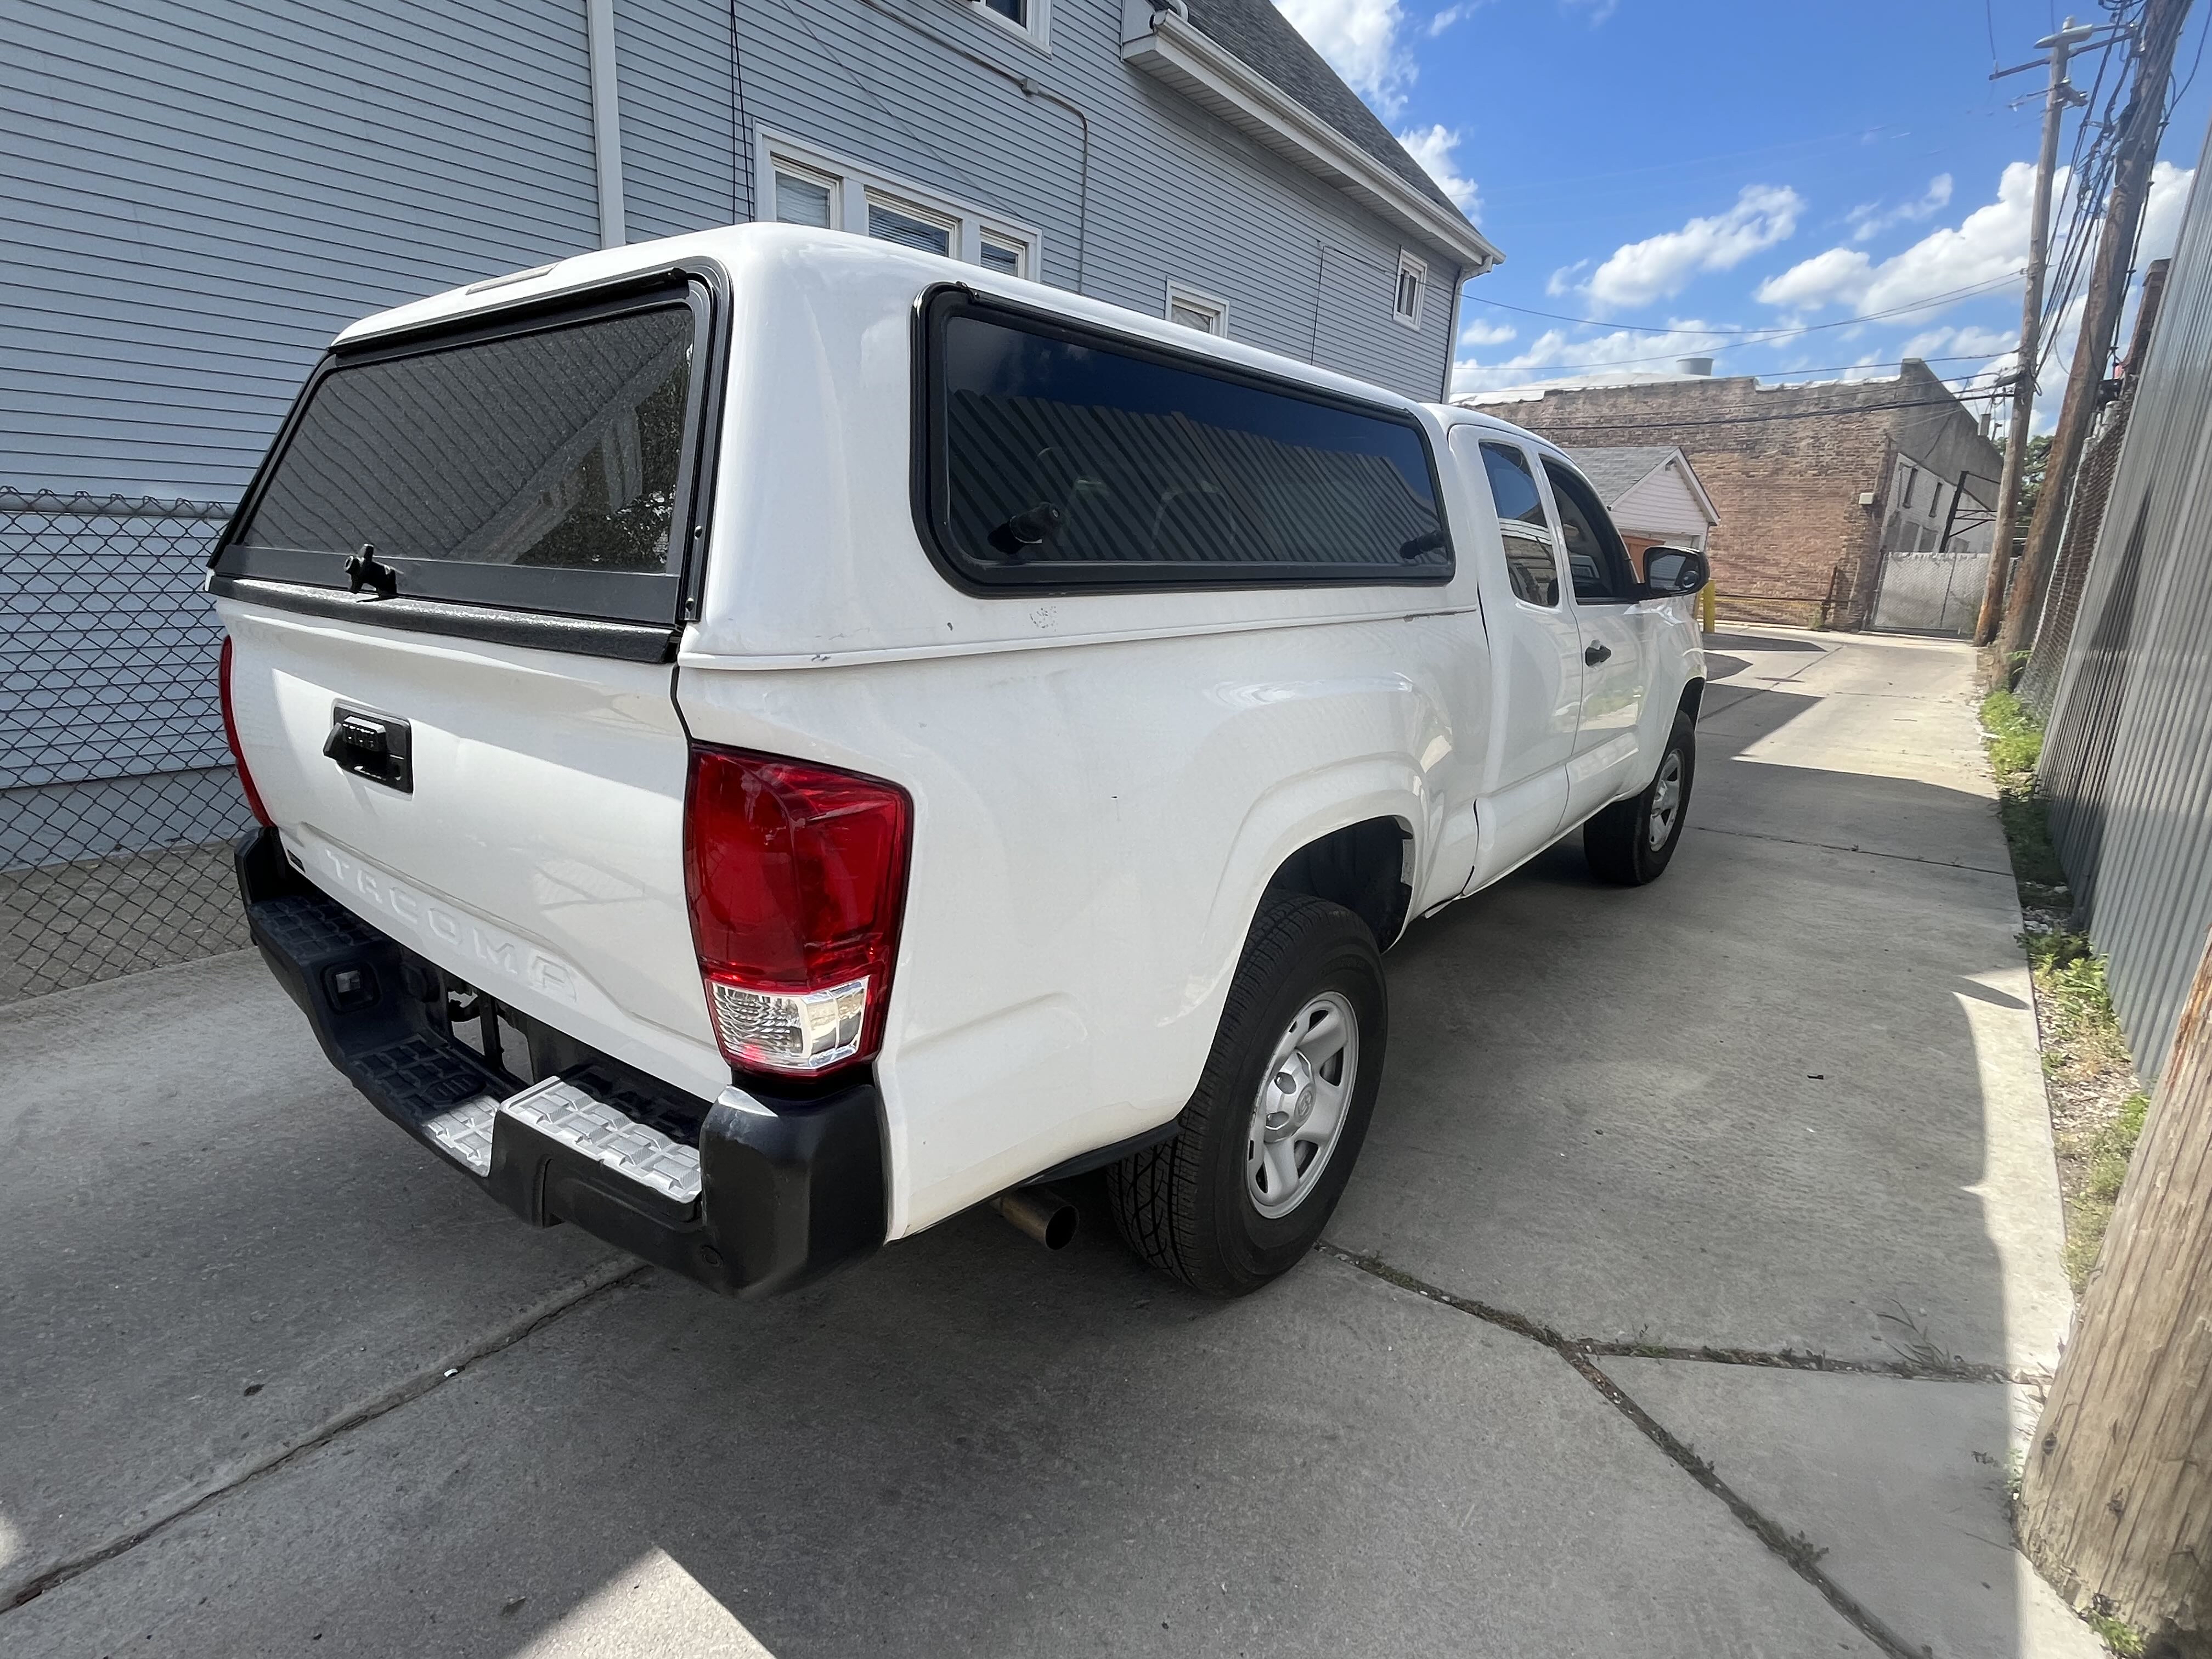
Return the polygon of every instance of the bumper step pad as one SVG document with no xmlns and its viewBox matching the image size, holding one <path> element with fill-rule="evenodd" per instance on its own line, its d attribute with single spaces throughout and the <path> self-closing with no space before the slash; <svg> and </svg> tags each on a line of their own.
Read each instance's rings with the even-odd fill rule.
<svg viewBox="0 0 2212 1659">
<path fill-rule="evenodd" d="M 572 1082 L 556 1078 L 536 1084 L 502 1101 L 481 1094 L 429 1119 L 423 1127 L 435 1146 L 480 1177 L 490 1172 L 496 1118 L 503 1113 L 615 1172 L 680 1205 L 696 1201 L 702 1190 L 700 1157 L 696 1148 L 678 1143 L 653 1127 L 638 1122 Z"/>
<path fill-rule="evenodd" d="M 697 1200 L 702 1189 L 700 1154 L 696 1148 L 679 1144 L 657 1129 L 633 1120 L 611 1105 L 561 1079 L 550 1079 L 505 1101 L 499 1110 L 679 1204 Z"/>
<path fill-rule="evenodd" d="M 423 1129 L 436 1146 L 480 1177 L 487 1176 L 491 1166 L 494 1121 L 503 1103 L 489 1095 L 480 1095 L 424 1121 Z"/>
</svg>

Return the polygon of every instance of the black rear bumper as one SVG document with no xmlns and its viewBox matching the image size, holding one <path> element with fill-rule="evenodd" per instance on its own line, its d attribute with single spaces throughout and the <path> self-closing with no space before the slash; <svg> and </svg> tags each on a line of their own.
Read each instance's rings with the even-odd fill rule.
<svg viewBox="0 0 2212 1659">
<path fill-rule="evenodd" d="M 493 1118 L 489 1171 L 478 1176 L 430 1136 L 429 1122 L 472 1098 L 507 1099 L 524 1085 L 454 1035 L 448 1013 L 458 982 L 314 887 L 287 864 L 277 831 L 262 829 L 238 842 L 235 867 L 252 938 L 280 983 L 304 1012 L 327 1057 L 378 1109 L 522 1219 L 539 1227 L 569 1220 L 595 1236 L 725 1293 L 753 1298 L 792 1288 L 871 1253 L 884 1242 L 887 1212 L 880 1103 L 872 1082 L 804 1098 L 732 1089 L 712 1103 L 675 1089 L 507 1010 L 501 1012 L 529 1037 L 535 1075 L 572 1079 L 593 1097 L 698 1152 L 698 1196 L 686 1201 L 629 1176 L 503 1111 Z"/>
</svg>

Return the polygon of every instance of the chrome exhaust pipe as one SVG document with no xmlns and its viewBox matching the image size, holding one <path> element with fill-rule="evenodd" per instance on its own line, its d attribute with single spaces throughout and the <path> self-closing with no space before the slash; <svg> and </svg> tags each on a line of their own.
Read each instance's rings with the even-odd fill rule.
<svg viewBox="0 0 2212 1659">
<path fill-rule="evenodd" d="M 1049 1250 L 1059 1251 L 1073 1241 L 1079 1224 L 1079 1212 L 1075 1206 L 1054 1189 L 1038 1185 L 1011 1188 L 989 1200 L 990 1206 L 1020 1231 Z"/>
</svg>

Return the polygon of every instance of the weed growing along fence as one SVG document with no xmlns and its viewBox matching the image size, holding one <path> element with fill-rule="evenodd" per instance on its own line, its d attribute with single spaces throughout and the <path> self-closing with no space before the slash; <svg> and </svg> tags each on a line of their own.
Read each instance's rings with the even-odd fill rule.
<svg viewBox="0 0 2212 1659">
<path fill-rule="evenodd" d="M 2073 900 L 2047 830 L 2047 805 L 2035 787 L 2043 732 L 2030 709 L 2009 690 L 1998 689 L 1983 701 L 1982 722 L 2026 923 L 2023 937 L 2033 982 L 2044 1072 L 2064 1209 L 2066 1269 L 2077 1297 L 2082 1292 L 2103 1240 L 2142 1127 L 2147 1103 L 2111 1000 L 2105 960 L 2072 922 Z"/>
</svg>

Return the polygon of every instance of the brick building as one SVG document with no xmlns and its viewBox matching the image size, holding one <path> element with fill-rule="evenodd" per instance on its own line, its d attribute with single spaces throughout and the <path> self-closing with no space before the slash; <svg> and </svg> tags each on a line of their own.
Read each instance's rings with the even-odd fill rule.
<svg viewBox="0 0 2212 1659">
<path fill-rule="evenodd" d="M 1950 634 L 1971 628 L 1986 561 L 2002 457 L 1973 415 L 1921 361 L 1907 360 L 1894 378 L 1761 386 L 1755 377 L 1652 376 L 1607 385 L 1577 383 L 1480 393 L 1457 400 L 1526 427 L 1568 449 L 1664 446 L 1679 447 L 1692 466 L 1719 520 L 1708 544 L 1723 617 L 1857 629 L 1880 625 Z"/>
</svg>

